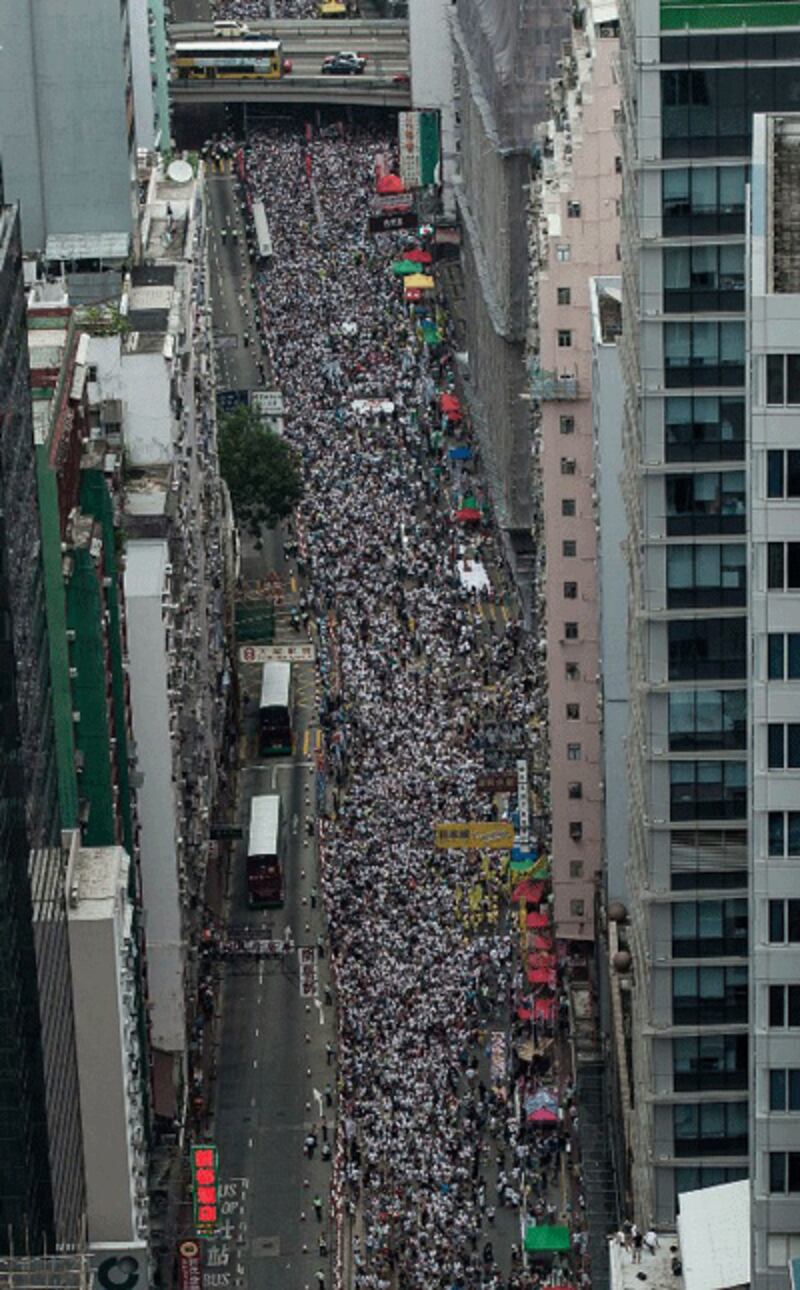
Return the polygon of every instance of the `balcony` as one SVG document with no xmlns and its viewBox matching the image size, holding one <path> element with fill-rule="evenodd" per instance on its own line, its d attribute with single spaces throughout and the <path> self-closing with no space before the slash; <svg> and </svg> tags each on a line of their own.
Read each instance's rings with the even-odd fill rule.
<svg viewBox="0 0 800 1290">
<path fill-rule="evenodd" d="M 579 396 L 579 387 L 577 375 L 560 374 L 540 369 L 535 363 L 531 369 L 531 397 L 536 401 L 576 400 Z"/>
</svg>

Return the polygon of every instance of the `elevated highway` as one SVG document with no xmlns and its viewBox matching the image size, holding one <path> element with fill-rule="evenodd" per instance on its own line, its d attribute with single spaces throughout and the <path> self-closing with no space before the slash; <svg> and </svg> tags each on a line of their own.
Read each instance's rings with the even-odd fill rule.
<svg viewBox="0 0 800 1290">
<path fill-rule="evenodd" d="M 221 81 L 205 80 L 173 82 L 170 96 L 176 107 L 234 104 L 283 104 L 298 103 L 367 106 L 406 109 L 411 105 L 410 90 L 408 84 L 396 84 L 389 78 L 364 75 L 356 77 L 301 76 L 290 75 L 280 81 L 228 80 Z"/>
</svg>

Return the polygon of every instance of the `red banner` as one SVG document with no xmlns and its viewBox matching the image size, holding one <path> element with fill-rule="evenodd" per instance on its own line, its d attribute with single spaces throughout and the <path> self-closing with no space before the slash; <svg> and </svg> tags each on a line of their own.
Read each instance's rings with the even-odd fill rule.
<svg viewBox="0 0 800 1290">
<path fill-rule="evenodd" d="M 203 1276 L 201 1248 L 198 1242 L 191 1240 L 187 1240 L 180 1243 L 178 1248 L 179 1258 L 180 1290 L 203 1290 Z"/>
<path fill-rule="evenodd" d="M 305 158 L 305 166 L 308 179 L 311 180 L 312 172 L 312 158 L 310 152 L 307 152 Z"/>
</svg>

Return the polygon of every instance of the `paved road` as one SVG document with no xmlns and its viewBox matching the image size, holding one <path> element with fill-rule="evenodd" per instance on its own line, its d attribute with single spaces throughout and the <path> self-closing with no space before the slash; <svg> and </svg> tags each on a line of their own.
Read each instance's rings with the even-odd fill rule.
<svg viewBox="0 0 800 1290">
<path fill-rule="evenodd" d="M 209 218 L 212 228 L 210 251 L 213 289 L 213 331 L 216 342 L 217 388 L 260 388 L 263 384 L 259 370 L 259 354 L 256 346 L 255 317 L 250 292 L 250 269 L 242 220 L 232 179 L 226 175 L 211 174 L 208 181 L 209 199 Z M 245 333 L 251 338 L 249 347 L 244 346 Z M 226 229 L 224 241 L 221 234 L 222 229 Z"/>
<path fill-rule="evenodd" d="M 324 1004 L 328 957 L 316 958 L 317 987 L 310 998 L 302 997 L 297 951 L 282 958 L 235 960 L 225 964 L 214 1134 L 220 1153 L 223 1226 L 206 1250 L 204 1290 L 241 1286 L 270 1290 L 305 1290 L 319 1269 L 328 1275 L 330 1258 L 319 1256 L 318 1237 L 329 1233 L 327 1196 L 331 1167 L 320 1159 L 326 1083 L 335 1088 L 335 1068 L 328 1065 L 326 1045 L 333 1042 L 333 1008 Z M 239 675 L 247 698 L 241 754 L 239 819 L 246 833 L 250 800 L 255 793 L 279 792 L 287 825 L 286 900 L 282 910 L 252 911 L 247 906 L 243 843 L 237 847 L 232 865 L 228 925 L 234 935 L 253 928 L 260 938 L 281 939 L 288 925 L 296 947 L 315 947 L 323 930 L 321 909 L 311 904 L 316 884 L 316 847 L 305 826 L 315 822 L 313 756 L 317 741 L 315 680 L 313 664 L 294 664 L 297 687 L 295 756 L 257 761 L 254 734 L 261 669 L 245 665 Z M 254 346 L 218 349 L 220 384 L 236 388 L 260 385 L 243 236 L 236 247 L 229 232 L 223 245 L 218 229 L 239 217 L 232 180 L 217 175 L 210 180 L 210 216 L 215 228 L 210 249 L 215 277 L 213 312 L 215 333 L 241 337 L 249 328 Z M 284 560 L 281 533 L 268 536 L 262 552 L 246 546 L 242 567 L 245 578 L 261 577 L 272 566 L 282 575 L 289 604 L 297 595 L 296 575 Z M 278 614 L 277 640 L 298 641 L 283 611 Z M 303 1143 L 313 1124 L 320 1139 L 312 1161 L 305 1157 Z M 313 1199 L 318 1193 L 324 1202 L 322 1223 L 315 1218 Z M 249 321 L 243 320 L 239 297 L 244 298 Z M 327 1110 L 332 1136 L 334 1108 Z"/>
</svg>

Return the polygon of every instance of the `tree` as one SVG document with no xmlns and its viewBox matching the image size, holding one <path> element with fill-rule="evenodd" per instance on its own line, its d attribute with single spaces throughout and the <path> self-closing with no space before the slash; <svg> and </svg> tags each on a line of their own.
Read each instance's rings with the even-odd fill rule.
<svg viewBox="0 0 800 1290">
<path fill-rule="evenodd" d="M 264 529 L 270 529 L 289 514 L 302 495 L 302 486 L 297 459 L 286 442 L 266 426 L 258 413 L 247 407 L 239 406 L 221 422 L 219 445 L 220 471 L 230 491 L 233 508 L 238 521 L 259 542 Z"/>
</svg>

